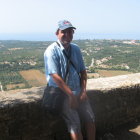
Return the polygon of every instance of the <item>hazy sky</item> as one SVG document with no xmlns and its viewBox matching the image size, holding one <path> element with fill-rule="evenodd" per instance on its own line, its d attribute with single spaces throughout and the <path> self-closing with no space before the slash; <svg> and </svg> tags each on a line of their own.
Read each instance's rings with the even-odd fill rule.
<svg viewBox="0 0 140 140">
<path fill-rule="evenodd" d="M 72 22 L 73 25 L 77 28 L 76 32 L 81 33 L 108 33 L 112 34 L 116 33 L 131 34 L 140 34 L 140 0 L 68 0 L 70 1 L 64 0 L 0 0 L 0 34 L 17 34 L 28 33 L 32 34 L 36 33 L 40 34 L 41 33 L 51 33 L 56 31 L 57 27 L 57 22 L 62 19 L 66 19 Z"/>
</svg>

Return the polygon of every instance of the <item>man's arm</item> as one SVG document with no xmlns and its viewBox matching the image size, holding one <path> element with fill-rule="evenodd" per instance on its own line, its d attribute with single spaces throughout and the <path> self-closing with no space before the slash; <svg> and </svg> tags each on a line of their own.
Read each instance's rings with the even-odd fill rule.
<svg viewBox="0 0 140 140">
<path fill-rule="evenodd" d="M 81 91 L 80 98 L 82 101 L 87 99 L 86 89 L 87 79 L 87 74 L 85 69 L 84 71 L 82 71 L 80 72 L 81 76 Z"/>
<path fill-rule="evenodd" d="M 58 74 L 51 74 L 51 75 L 53 79 L 60 89 L 61 89 L 68 95 L 70 100 L 70 104 L 72 108 L 76 108 L 78 105 L 77 98 L 76 98 L 71 90 L 64 81 Z"/>
<path fill-rule="evenodd" d="M 71 90 L 66 84 L 62 78 L 57 74 L 51 74 L 52 77 L 55 82 L 58 86 L 60 88 L 66 93 L 68 94 L 66 95 L 72 95 L 73 94 Z"/>
</svg>

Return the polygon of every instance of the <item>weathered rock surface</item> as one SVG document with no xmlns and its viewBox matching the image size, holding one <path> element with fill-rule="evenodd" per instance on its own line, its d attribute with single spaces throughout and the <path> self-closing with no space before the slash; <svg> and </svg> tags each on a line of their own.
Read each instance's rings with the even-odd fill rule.
<svg viewBox="0 0 140 140">
<path fill-rule="evenodd" d="M 57 139 L 57 140 L 61 139 L 62 140 L 69 139 L 64 122 L 61 118 L 52 116 L 41 108 L 40 104 L 43 93 L 44 87 L 37 87 L 35 88 L 4 92 L 0 92 L 0 140 L 52 140 Z M 96 119 L 97 133 L 108 132 L 121 125 L 131 121 L 135 120 L 140 117 L 140 73 L 132 74 L 128 75 L 105 78 L 92 79 L 88 80 L 87 91 L 91 105 L 94 111 Z"/>
</svg>

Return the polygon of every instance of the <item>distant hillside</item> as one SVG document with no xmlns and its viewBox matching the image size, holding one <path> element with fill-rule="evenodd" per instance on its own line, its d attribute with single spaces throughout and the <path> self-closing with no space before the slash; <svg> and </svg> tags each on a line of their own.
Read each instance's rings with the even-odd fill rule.
<svg viewBox="0 0 140 140">
<path fill-rule="evenodd" d="M 122 70 L 130 73 L 133 72 L 140 72 L 140 41 L 138 40 L 76 40 L 72 42 L 78 44 L 80 48 L 84 58 L 85 64 L 89 73 L 94 73 L 98 74 L 97 78 L 98 77 L 106 76 L 105 74 L 101 74 L 101 70 L 113 70 L 122 71 Z M 44 65 L 43 54 L 48 45 L 52 43 L 51 41 L 16 41 L 9 40 L 5 41 L 1 40 L 0 43 L 0 85 L 4 90 L 20 88 L 26 88 L 34 86 L 22 75 L 21 76 L 21 71 L 31 70 L 31 69 L 40 71 L 43 75 L 44 73 Z M 92 78 L 96 77 L 95 75 L 90 76 L 88 78 Z"/>
</svg>

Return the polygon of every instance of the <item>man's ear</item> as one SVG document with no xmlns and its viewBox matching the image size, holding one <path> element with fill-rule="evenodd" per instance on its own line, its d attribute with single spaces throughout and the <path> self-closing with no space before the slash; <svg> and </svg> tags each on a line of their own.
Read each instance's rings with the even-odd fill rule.
<svg viewBox="0 0 140 140">
<path fill-rule="evenodd" d="M 58 28 L 55 34 L 58 35 L 59 34 L 59 30 Z"/>
</svg>

